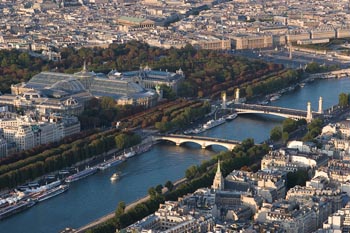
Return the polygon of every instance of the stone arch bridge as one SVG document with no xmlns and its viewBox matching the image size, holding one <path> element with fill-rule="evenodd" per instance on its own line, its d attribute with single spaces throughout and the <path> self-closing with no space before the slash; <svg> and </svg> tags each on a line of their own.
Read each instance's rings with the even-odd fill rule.
<svg viewBox="0 0 350 233">
<path fill-rule="evenodd" d="M 213 145 L 218 145 L 226 148 L 229 150 L 233 150 L 236 146 L 241 144 L 241 142 L 239 141 L 223 139 L 207 137 L 196 136 L 186 135 L 168 134 L 170 135 L 161 135 L 153 136 L 153 141 L 169 141 L 173 142 L 178 146 L 184 143 L 190 142 L 198 144 L 204 149 Z"/>
</svg>

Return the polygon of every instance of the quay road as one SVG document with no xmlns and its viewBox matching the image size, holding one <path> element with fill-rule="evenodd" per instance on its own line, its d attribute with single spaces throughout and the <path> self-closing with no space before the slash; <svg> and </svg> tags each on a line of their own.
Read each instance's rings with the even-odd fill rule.
<svg viewBox="0 0 350 233">
<path fill-rule="evenodd" d="M 282 48 L 277 51 L 272 49 L 250 50 L 236 50 L 235 54 L 250 58 L 265 60 L 267 62 L 271 62 L 284 65 L 288 68 L 292 68 L 296 69 L 301 68 L 305 68 L 306 65 L 311 62 L 316 62 L 320 64 L 333 65 L 338 65 L 342 68 L 348 67 L 349 61 L 345 62 L 335 57 L 330 58 L 326 55 L 308 53 L 294 50 L 292 54 L 292 59 L 289 58 L 289 52 L 287 48 Z"/>
</svg>

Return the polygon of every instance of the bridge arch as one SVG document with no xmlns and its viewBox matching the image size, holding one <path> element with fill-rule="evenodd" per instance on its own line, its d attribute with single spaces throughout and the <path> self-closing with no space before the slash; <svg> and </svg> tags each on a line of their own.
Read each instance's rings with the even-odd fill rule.
<svg viewBox="0 0 350 233">
<path fill-rule="evenodd" d="M 280 117 L 285 118 L 289 118 L 295 120 L 305 119 L 307 117 L 302 116 L 298 116 L 286 114 L 275 112 L 256 111 L 246 111 L 236 110 L 238 115 L 247 114 L 256 114 L 267 115 L 271 115 Z"/>
<path fill-rule="evenodd" d="M 236 144 L 230 143 L 226 143 L 219 140 L 211 141 L 206 140 L 193 137 L 194 138 L 188 137 L 183 138 L 179 137 L 173 137 L 161 136 L 159 137 L 153 137 L 153 140 L 156 141 L 169 141 L 174 143 L 178 146 L 179 146 L 185 143 L 189 142 L 197 144 L 203 149 L 207 148 L 214 145 L 220 146 L 225 148 L 228 150 L 232 150 L 238 145 Z"/>
</svg>

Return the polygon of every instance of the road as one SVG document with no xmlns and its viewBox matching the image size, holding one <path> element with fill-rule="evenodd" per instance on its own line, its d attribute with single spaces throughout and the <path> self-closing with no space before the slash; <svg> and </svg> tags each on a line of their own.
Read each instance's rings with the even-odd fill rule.
<svg viewBox="0 0 350 233">
<path fill-rule="evenodd" d="M 236 55 L 240 55 L 246 57 L 256 59 L 261 59 L 267 62 L 271 62 L 279 64 L 283 64 L 285 67 L 298 69 L 299 68 L 304 68 L 306 64 L 312 62 L 316 62 L 320 64 L 331 65 L 338 65 L 342 68 L 348 67 L 349 61 L 345 62 L 335 57 L 330 57 L 329 55 L 317 54 L 308 53 L 299 51 L 293 51 L 292 55 L 292 59 L 289 58 L 289 51 L 284 48 L 281 49 L 276 51 L 271 49 L 251 50 L 239 50 L 235 52 Z"/>
</svg>

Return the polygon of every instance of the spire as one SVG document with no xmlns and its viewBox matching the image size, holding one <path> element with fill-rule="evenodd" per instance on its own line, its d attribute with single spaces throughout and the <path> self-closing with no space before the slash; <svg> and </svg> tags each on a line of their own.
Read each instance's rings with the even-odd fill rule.
<svg viewBox="0 0 350 233">
<path fill-rule="evenodd" d="M 215 175 L 212 187 L 212 189 L 217 190 L 223 190 L 224 188 L 224 179 L 221 172 L 220 161 L 219 159 L 218 161 L 217 170 Z"/>
<path fill-rule="evenodd" d="M 221 173 L 220 162 L 220 160 L 218 160 L 217 170 L 216 173 Z"/>
</svg>

